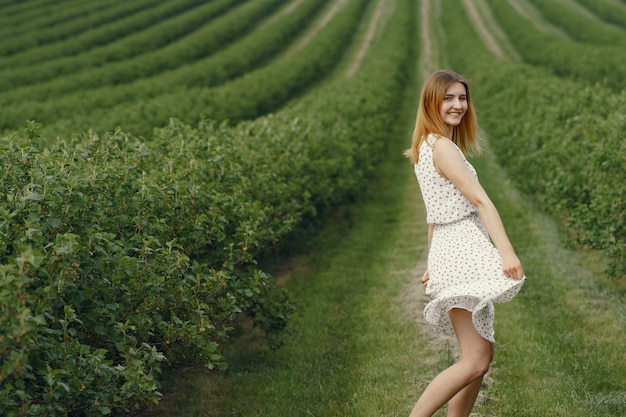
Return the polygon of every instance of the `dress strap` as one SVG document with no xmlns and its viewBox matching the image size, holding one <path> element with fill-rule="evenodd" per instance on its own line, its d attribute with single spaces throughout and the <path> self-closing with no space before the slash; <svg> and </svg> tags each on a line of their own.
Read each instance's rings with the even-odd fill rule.
<svg viewBox="0 0 626 417">
<path fill-rule="evenodd" d="M 427 144 L 431 147 L 434 147 L 435 142 L 441 137 L 439 136 L 431 133 L 430 135 L 429 133 L 426 139 Z"/>
</svg>

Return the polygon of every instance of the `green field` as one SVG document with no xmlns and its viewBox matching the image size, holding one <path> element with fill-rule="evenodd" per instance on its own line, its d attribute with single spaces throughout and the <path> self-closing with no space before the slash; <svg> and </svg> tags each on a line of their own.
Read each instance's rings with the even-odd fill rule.
<svg viewBox="0 0 626 417">
<path fill-rule="evenodd" d="M 408 146 L 422 78 L 438 68 L 452 68 L 469 78 L 486 152 L 472 163 L 499 210 L 529 278 L 518 298 L 496 308 L 496 356 L 472 415 L 477 417 L 626 416 L 626 209 L 626 146 L 622 138 L 626 127 L 626 2 L 619 0 L 147 0 L 95 2 L 72 0 L 0 0 L 0 163 L 5 173 L 0 184 L 0 416 L 405 416 L 427 383 L 457 356 L 455 341 L 427 329 L 420 314 L 427 299 L 418 281 L 425 266 L 426 225 L 417 182 L 402 152 Z"/>
</svg>

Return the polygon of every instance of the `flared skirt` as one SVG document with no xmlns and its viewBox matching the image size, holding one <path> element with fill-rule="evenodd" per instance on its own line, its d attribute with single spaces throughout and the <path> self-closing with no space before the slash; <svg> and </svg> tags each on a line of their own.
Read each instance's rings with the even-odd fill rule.
<svg viewBox="0 0 626 417">
<path fill-rule="evenodd" d="M 520 290 L 526 278 L 519 280 L 507 278 L 502 271 L 502 260 L 497 250 L 490 240 L 478 213 L 474 213 L 462 219 L 451 223 L 435 225 L 428 257 L 429 281 L 425 292 L 433 298 L 424 308 L 424 317 L 434 330 L 453 336 L 454 332 L 448 313 L 452 308 L 462 308 L 471 311 L 474 325 L 478 333 L 489 342 L 494 343 L 494 303 L 503 303 L 511 300 Z"/>
</svg>

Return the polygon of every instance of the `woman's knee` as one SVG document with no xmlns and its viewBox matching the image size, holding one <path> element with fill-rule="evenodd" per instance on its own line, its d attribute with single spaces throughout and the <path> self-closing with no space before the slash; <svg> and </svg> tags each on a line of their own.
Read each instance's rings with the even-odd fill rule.
<svg viewBox="0 0 626 417">
<path fill-rule="evenodd" d="M 478 361 L 477 362 L 475 368 L 477 378 L 478 377 L 483 377 L 488 371 L 490 367 L 491 361 L 491 357 L 487 356 Z"/>
<path fill-rule="evenodd" d="M 485 352 L 485 354 L 477 355 L 479 354 L 469 355 L 466 357 L 461 356 L 461 362 L 463 362 L 466 368 L 469 375 L 469 380 L 474 380 L 483 377 L 488 371 L 490 367 L 492 356 L 490 352 Z"/>
<path fill-rule="evenodd" d="M 461 361 L 470 376 L 474 379 L 482 377 L 489 369 L 493 357 L 494 345 L 482 337 L 476 330 L 473 323 L 471 312 L 463 309 L 453 309 L 449 312 L 460 347 L 461 353 Z"/>
</svg>

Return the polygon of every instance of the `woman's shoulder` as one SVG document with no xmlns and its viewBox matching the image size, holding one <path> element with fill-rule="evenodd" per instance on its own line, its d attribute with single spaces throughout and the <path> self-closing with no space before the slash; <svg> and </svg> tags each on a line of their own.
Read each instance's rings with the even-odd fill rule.
<svg viewBox="0 0 626 417">
<path fill-rule="evenodd" d="M 455 155 L 460 154 L 464 158 L 463 152 L 461 150 L 452 140 L 448 138 L 443 136 L 439 136 L 433 143 L 433 155 L 439 155 L 446 158 Z"/>
<path fill-rule="evenodd" d="M 450 139 L 444 136 L 430 133 L 427 137 L 426 142 L 434 148 L 437 144 L 437 147 L 452 148 L 458 148 L 456 144 Z M 440 147 L 439 144 L 443 144 Z"/>
<path fill-rule="evenodd" d="M 425 149 L 430 149 L 430 154 L 432 155 L 436 154 L 444 156 L 452 152 L 458 152 L 462 153 L 456 144 L 450 139 L 444 136 L 438 134 L 430 133 L 424 138 L 420 147 L 422 153 Z"/>
</svg>

